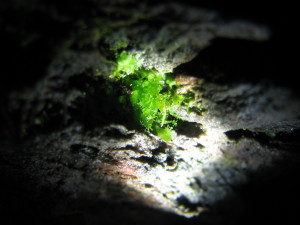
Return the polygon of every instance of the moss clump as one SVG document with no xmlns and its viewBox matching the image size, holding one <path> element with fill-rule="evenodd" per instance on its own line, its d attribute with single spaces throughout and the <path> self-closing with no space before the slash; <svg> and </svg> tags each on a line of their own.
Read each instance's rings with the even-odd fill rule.
<svg viewBox="0 0 300 225">
<path fill-rule="evenodd" d="M 133 108 L 135 117 L 140 124 L 148 130 L 152 131 L 161 138 L 166 141 L 172 140 L 172 132 L 177 123 L 178 117 L 176 114 L 175 109 L 179 106 L 189 101 L 188 97 L 184 95 L 180 95 L 176 94 L 176 89 L 178 85 L 171 76 L 169 76 L 164 73 L 160 72 L 155 69 L 146 69 L 142 67 L 140 62 L 132 55 L 124 51 L 117 56 L 117 66 L 112 76 L 120 81 L 130 89 L 130 93 L 129 100 Z M 123 96 L 119 99 L 124 103 L 124 98 Z"/>
</svg>

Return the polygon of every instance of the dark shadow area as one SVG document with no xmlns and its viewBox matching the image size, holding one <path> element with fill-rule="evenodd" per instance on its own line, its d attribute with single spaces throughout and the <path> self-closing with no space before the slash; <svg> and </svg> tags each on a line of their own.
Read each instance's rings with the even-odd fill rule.
<svg viewBox="0 0 300 225">
<path fill-rule="evenodd" d="M 212 45 L 200 52 L 198 56 L 191 61 L 176 68 L 174 73 L 186 72 L 194 76 L 197 76 L 216 83 L 223 84 L 228 84 L 246 82 L 256 83 L 267 80 L 277 85 L 284 86 L 292 89 L 295 93 L 300 94 L 297 79 L 298 79 L 293 70 L 293 59 L 291 59 L 292 55 L 287 54 L 288 49 L 283 49 L 280 41 L 273 38 L 270 41 L 258 42 L 234 39 L 218 39 L 214 40 Z"/>
<path fill-rule="evenodd" d="M 29 223 L 33 225 L 46 224 L 44 225 L 60 224 L 58 225 L 69 224 L 78 225 L 87 224 L 91 225 L 96 224 L 105 224 L 114 225 L 118 224 L 127 225 L 138 225 L 143 224 L 147 225 L 156 224 L 181 224 L 185 223 L 185 219 L 176 215 L 128 202 L 118 202 L 114 203 L 99 199 L 95 194 L 87 193 L 80 193 L 80 196 L 75 197 L 59 191 L 58 187 L 52 186 L 41 186 L 39 182 L 25 175 L 20 171 L 15 171 L 9 174 L 4 174 L 2 165 L 1 167 L 0 178 L 2 183 L 0 190 L 0 206 L 1 220 L 3 224 L 10 225 L 25 223 Z M 121 194 L 116 193 L 116 196 Z"/>
<path fill-rule="evenodd" d="M 85 82 L 86 77 L 82 76 L 79 80 L 78 86 L 77 88 L 83 93 L 83 97 L 78 99 L 68 110 L 72 118 L 72 120 L 77 121 L 84 125 L 86 130 L 90 130 L 100 126 L 104 126 L 109 124 L 120 123 L 125 125 L 129 130 L 134 128 L 141 129 L 136 122 L 134 117 L 129 99 L 123 100 L 129 102 L 121 102 L 119 97 L 124 96 L 124 92 L 118 84 L 106 82 L 101 79 L 95 80 L 91 79 L 89 82 Z M 73 88 L 72 84 L 69 88 Z"/>
<path fill-rule="evenodd" d="M 178 67 L 177 69 L 184 71 L 196 76 L 203 77 L 209 80 L 220 83 L 229 83 L 253 81 L 256 82 L 265 77 L 272 74 L 272 71 L 276 71 L 273 64 L 272 60 L 268 54 L 268 43 L 262 43 L 251 41 L 235 39 L 215 39 L 211 46 L 200 52 L 198 56 L 191 61 Z"/>
<path fill-rule="evenodd" d="M 178 0 L 185 4 L 210 10 L 217 11 L 222 18 L 229 20 L 246 20 L 266 26 L 270 29 L 270 40 L 262 42 L 256 42 L 228 39 L 218 39 L 214 40 L 212 45 L 203 51 L 191 62 L 178 68 L 191 74 L 223 83 L 246 81 L 255 82 L 266 79 L 270 80 L 276 84 L 292 88 L 295 93 L 300 94 L 298 82 L 299 75 L 296 74 L 298 64 L 295 55 L 297 55 L 296 24 L 297 19 L 296 6 L 293 4 L 283 4 L 279 3 L 263 4 L 258 1 L 249 1 L 231 4 L 226 2 L 218 3 L 211 1 L 203 2 Z M 201 70 L 201 73 L 196 72 Z"/>
<path fill-rule="evenodd" d="M 250 182 L 239 186 L 235 186 L 234 195 L 228 197 L 212 206 L 210 210 L 204 213 L 197 218 L 193 218 L 186 224 L 200 224 L 200 222 L 205 222 L 202 224 L 228 224 L 233 225 L 244 224 L 251 225 L 259 223 L 264 224 L 285 224 L 289 225 L 296 224 L 298 220 L 298 216 L 300 196 L 297 186 L 297 178 L 300 167 L 295 162 L 291 163 L 285 162 L 278 162 L 275 167 L 256 172 L 250 175 Z"/>
<path fill-rule="evenodd" d="M 22 172 L 22 168 L 16 169 L 9 168 L 4 159 L 0 158 L 1 167 L 0 177 L 2 184 L 0 190 L 0 205 L 1 219 L 8 225 L 28 222 L 33 225 L 38 224 L 79 224 L 108 224 L 137 225 L 141 224 L 150 225 L 154 224 L 161 225 L 177 225 L 181 224 L 192 225 L 200 224 L 207 225 L 213 225 L 224 224 L 233 225 L 248 224 L 250 225 L 258 223 L 269 224 L 280 224 L 293 225 L 298 219 L 298 212 L 300 208 L 300 195 L 298 189 L 297 180 L 300 167 L 295 160 L 291 162 L 284 161 L 276 163 L 272 168 L 266 169 L 249 174 L 251 179 L 248 183 L 241 185 L 234 186 L 234 190 L 233 195 L 227 197 L 211 206 L 199 216 L 190 219 L 169 213 L 128 202 L 113 203 L 98 199 L 94 194 L 88 193 L 81 193 L 80 196 L 75 197 L 59 191 L 59 185 L 64 185 L 58 183 L 58 186 L 44 185 L 40 185 L 38 180 L 33 179 Z M 177 200 L 183 204 L 190 204 L 192 208 L 198 206 L 187 202 L 184 196 Z M 116 195 L 122 195 L 122 193 L 116 193 Z"/>
<path fill-rule="evenodd" d="M 177 134 L 182 135 L 184 135 L 188 137 L 198 137 L 205 132 L 201 129 L 201 125 L 195 122 L 191 122 L 180 120 L 179 119 L 176 129 Z"/>
<path fill-rule="evenodd" d="M 273 132 L 254 132 L 247 129 L 239 129 L 237 130 L 232 130 L 225 132 L 225 134 L 229 139 L 233 140 L 238 141 L 244 138 L 252 139 L 258 141 L 261 145 L 268 146 L 272 148 L 281 149 L 285 151 L 291 152 L 295 153 L 300 154 L 300 129 L 294 129 L 290 132 L 289 133 L 285 132 L 271 133 Z"/>
<path fill-rule="evenodd" d="M 95 2 L 88 0 L 84 2 L 76 0 L 71 3 L 45 0 L 30 0 L 26 1 L 10 0 L 3 0 L 0 4 L 0 36 L 1 58 L 5 60 L 1 68 L 2 71 L 0 81 L 0 94 L 4 93 L 11 90 L 27 87 L 32 87 L 38 79 L 45 75 L 49 63 L 52 62 L 54 56 L 58 54 L 64 47 L 63 40 L 71 38 L 70 34 L 76 27 L 77 20 L 82 19 L 86 19 L 91 16 L 90 11 L 94 6 Z"/>
</svg>

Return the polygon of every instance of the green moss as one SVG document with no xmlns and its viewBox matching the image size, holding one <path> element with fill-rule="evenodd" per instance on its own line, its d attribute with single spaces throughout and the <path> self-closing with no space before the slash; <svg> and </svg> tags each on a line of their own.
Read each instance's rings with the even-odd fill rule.
<svg viewBox="0 0 300 225">
<path fill-rule="evenodd" d="M 164 140 L 167 141 L 167 142 L 172 140 L 172 129 L 168 128 L 169 127 L 163 128 L 162 128 L 156 125 L 154 128 L 154 132 L 160 137 Z"/>
<path fill-rule="evenodd" d="M 123 78 L 127 75 L 133 75 L 134 72 L 138 70 L 139 66 L 137 60 L 131 55 L 124 51 L 118 55 L 117 60 L 117 65 L 116 69 L 114 73 L 114 76 L 118 78 Z"/>
<path fill-rule="evenodd" d="M 176 89 L 178 85 L 174 79 L 170 76 L 158 71 L 155 69 L 144 69 L 139 61 L 132 55 L 124 51 L 117 56 L 117 65 L 112 77 L 120 81 L 130 89 L 130 96 L 128 97 L 134 112 L 134 116 L 139 123 L 148 130 L 153 132 L 164 140 L 168 141 L 172 140 L 172 132 L 177 123 L 178 117 L 175 110 L 178 106 L 186 104 L 191 100 L 189 96 L 176 94 Z M 119 101 L 125 103 L 124 96 L 121 96 Z"/>
</svg>

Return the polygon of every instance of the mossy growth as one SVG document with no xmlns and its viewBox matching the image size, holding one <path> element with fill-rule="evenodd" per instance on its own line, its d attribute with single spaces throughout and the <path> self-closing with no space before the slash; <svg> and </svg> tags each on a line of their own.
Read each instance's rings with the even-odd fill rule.
<svg viewBox="0 0 300 225">
<path fill-rule="evenodd" d="M 143 127 L 157 135 L 166 141 L 172 141 L 172 132 L 178 121 L 179 117 L 176 113 L 176 108 L 181 105 L 186 105 L 191 100 L 189 96 L 176 94 L 176 88 L 179 86 L 171 76 L 155 69 L 146 69 L 141 66 L 141 62 L 131 54 L 124 51 L 117 55 L 117 65 L 115 70 L 111 77 L 117 79 L 130 90 L 128 97 L 122 96 L 119 98 L 121 103 L 126 103 L 126 97 L 131 104 L 134 112 L 135 118 Z"/>
</svg>

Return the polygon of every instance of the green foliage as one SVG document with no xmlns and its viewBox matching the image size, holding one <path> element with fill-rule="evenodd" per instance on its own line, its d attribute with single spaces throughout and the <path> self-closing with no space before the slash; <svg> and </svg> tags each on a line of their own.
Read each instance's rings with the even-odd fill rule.
<svg viewBox="0 0 300 225">
<path fill-rule="evenodd" d="M 144 69 L 139 61 L 132 55 L 124 51 L 117 56 L 117 66 L 113 75 L 112 76 L 120 81 L 131 90 L 131 94 L 129 98 L 134 112 L 135 117 L 141 125 L 147 129 L 152 131 L 161 138 L 166 141 L 172 140 L 172 132 L 177 123 L 178 117 L 175 112 L 175 108 L 189 101 L 188 97 L 183 95 L 178 95 L 175 91 L 178 85 L 172 77 L 160 72 L 155 69 Z M 121 96 L 119 101 L 124 103 L 124 96 Z"/>
<path fill-rule="evenodd" d="M 154 130 L 155 133 L 165 141 L 167 141 L 167 142 L 172 140 L 172 134 L 171 136 L 172 130 L 172 129 L 168 127 L 163 128 L 157 125 L 155 125 L 153 130 Z"/>
<path fill-rule="evenodd" d="M 123 78 L 127 75 L 133 75 L 139 68 L 139 66 L 137 60 L 131 55 L 124 51 L 118 55 L 117 60 L 117 67 L 114 73 L 114 76 L 118 78 Z M 132 80 L 130 79 L 125 79 L 128 80 Z"/>
</svg>

